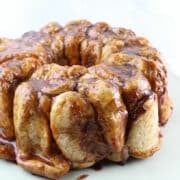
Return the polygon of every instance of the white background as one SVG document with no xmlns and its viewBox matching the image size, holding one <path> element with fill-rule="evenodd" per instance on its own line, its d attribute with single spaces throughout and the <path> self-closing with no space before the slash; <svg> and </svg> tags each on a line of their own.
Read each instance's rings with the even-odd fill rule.
<svg viewBox="0 0 180 180">
<path fill-rule="evenodd" d="M 179 64 L 180 66 L 180 53 L 179 49 L 180 35 L 180 15 L 179 10 L 180 6 L 177 0 L 106 0 L 62 0 L 24 0 L 0 0 L 0 36 L 17 37 L 26 31 L 36 29 L 36 30 L 45 24 L 50 21 L 57 21 L 63 25 L 69 21 L 77 19 L 87 19 L 93 22 L 104 21 L 114 26 L 123 26 L 134 30 L 139 35 L 147 37 L 152 43 L 162 53 L 170 68 L 176 73 L 180 75 Z"/>
</svg>

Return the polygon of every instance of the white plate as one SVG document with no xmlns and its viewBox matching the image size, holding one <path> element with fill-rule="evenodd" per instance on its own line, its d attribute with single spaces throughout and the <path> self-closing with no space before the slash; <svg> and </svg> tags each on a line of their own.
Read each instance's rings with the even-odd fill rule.
<svg viewBox="0 0 180 180">
<path fill-rule="evenodd" d="M 78 170 L 71 171 L 64 177 L 60 180 L 73 180 L 82 175 L 86 174 L 88 175 L 87 180 L 100 180 L 98 179 L 107 180 L 131 180 L 129 179 L 138 180 L 153 180 L 151 179 L 163 180 L 167 179 L 177 180 L 180 178 L 180 107 L 180 79 L 171 73 L 169 76 L 169 93 L 173 101 L 174 105 L 174 110 L 171 118 L 169 122 L 166 127 L 162 129 L 164 138 L 163 137 L 163 142 L 161 150 L 156 153 L 151 157 L 147 159 L 143 160 L 133 160 L 127 163 L 126 165 L 122 166 L 114 164 L 110 164 L 103 167 L 101 171 L 96 171 L 92 169 Z M 0 179 L 10 180 L 15 179 L 33 180 L 44 179 L 33 175 L 25 171 L 20 167 L 13 163 L 2 160 L 0 160 Z"/>
</svg>

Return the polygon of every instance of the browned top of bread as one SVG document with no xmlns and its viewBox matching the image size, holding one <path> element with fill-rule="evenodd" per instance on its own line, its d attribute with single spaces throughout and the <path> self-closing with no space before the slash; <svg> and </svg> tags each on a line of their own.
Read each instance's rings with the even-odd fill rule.
<svg viewBox="0 0 180 180">
<path fill-rule="evenodd" d="M 0 157 L 16 161 L 20 165 L 33 173 L 53 178 L 61 176 L 68 172 L 69 168 L 82 168 L 91 166 L 98 161 L 107 158 L 113 161 L 123 161 L 128 157 L 123 153 L 128 151 L 130 156 L 144 158 L 151 155 L 158 150 L 160 145 L 159 126 L 166 123 L 171 113 L 172 105 L 167 90 L 167 72 L 159 52 L 151 46 L 147 39 L 137 36 L 130 30 L 123 28 L 114 28 L 103 22 L 93 24 L 85 20 L 71 22 L 63 27 L 57 23 L 50 23 L 42 28 L 38 32 L 32 31 L 23 34 L 21 38 L 15 39 L 0 39 L 0 120 Z"/>
</svg>

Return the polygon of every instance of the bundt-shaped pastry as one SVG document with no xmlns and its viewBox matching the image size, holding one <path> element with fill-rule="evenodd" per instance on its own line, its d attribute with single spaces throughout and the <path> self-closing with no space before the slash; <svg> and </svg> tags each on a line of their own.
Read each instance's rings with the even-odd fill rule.
<svg viewBox="0 0 180 180">
<path fill-rule="evenodd" d="M 32 31 L 25 33 L 20 39 L 0 39 L 0 152 L 0 158 L 15 161 L 22 167 L 35 174 L 55 179 L 65 174 L 72 168 L 86 168 L 103 159 L 107 159 L 118 162 L 127 160 L 129 156 L 137 158 L 145 158 L 151 155 L 160 148 L 161 137 L 160 132 L 160 126 L 165 124 L 171 115 L 172 104 L 167 91 L 167 76 L 166 69 L 158 52 L 145 38 L 137 37 L 132 31 L 122 28 L 113 28 L 105 23 L 92 24 L 84 20 L 72 22 L 63 27 L 56 23 L 50 23 L 37 32 Z"/>
</svg>

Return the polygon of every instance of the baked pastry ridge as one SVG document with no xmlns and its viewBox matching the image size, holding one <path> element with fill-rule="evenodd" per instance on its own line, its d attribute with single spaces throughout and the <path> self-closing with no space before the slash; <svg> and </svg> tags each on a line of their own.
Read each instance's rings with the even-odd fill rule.
<svg viewBox="0 0 180 180">
<path fill-rule="evenodd" d="M 0 38 L 0 45 L 0 117 L 0 158 L 15 161 L 21 166 L 32 173 L 54 179 L 64 175 L 71 169 L 89 167 L 103 159 L 107 159 L 117 162 L 124 161 L 130 156 L 137 158 L 145 158 L 150 156 L 160 148 L 161 141 L 160 126 L 166 124 L 172 111 L 172 103 L 168 95 L 167 84 L 167 71 L 159 52 L 151 46 L 148 40 L 142 37 L 138 37 L 130 30 L 123 28 L 114 28 L 103 22 L 93 24 L 85 20 L 69 22 L 64 27 L 55 22 L 49 23 L 38 31 L 31 31 L 24 34 L 21 38 L 15 39 Z"/>
</svg>

